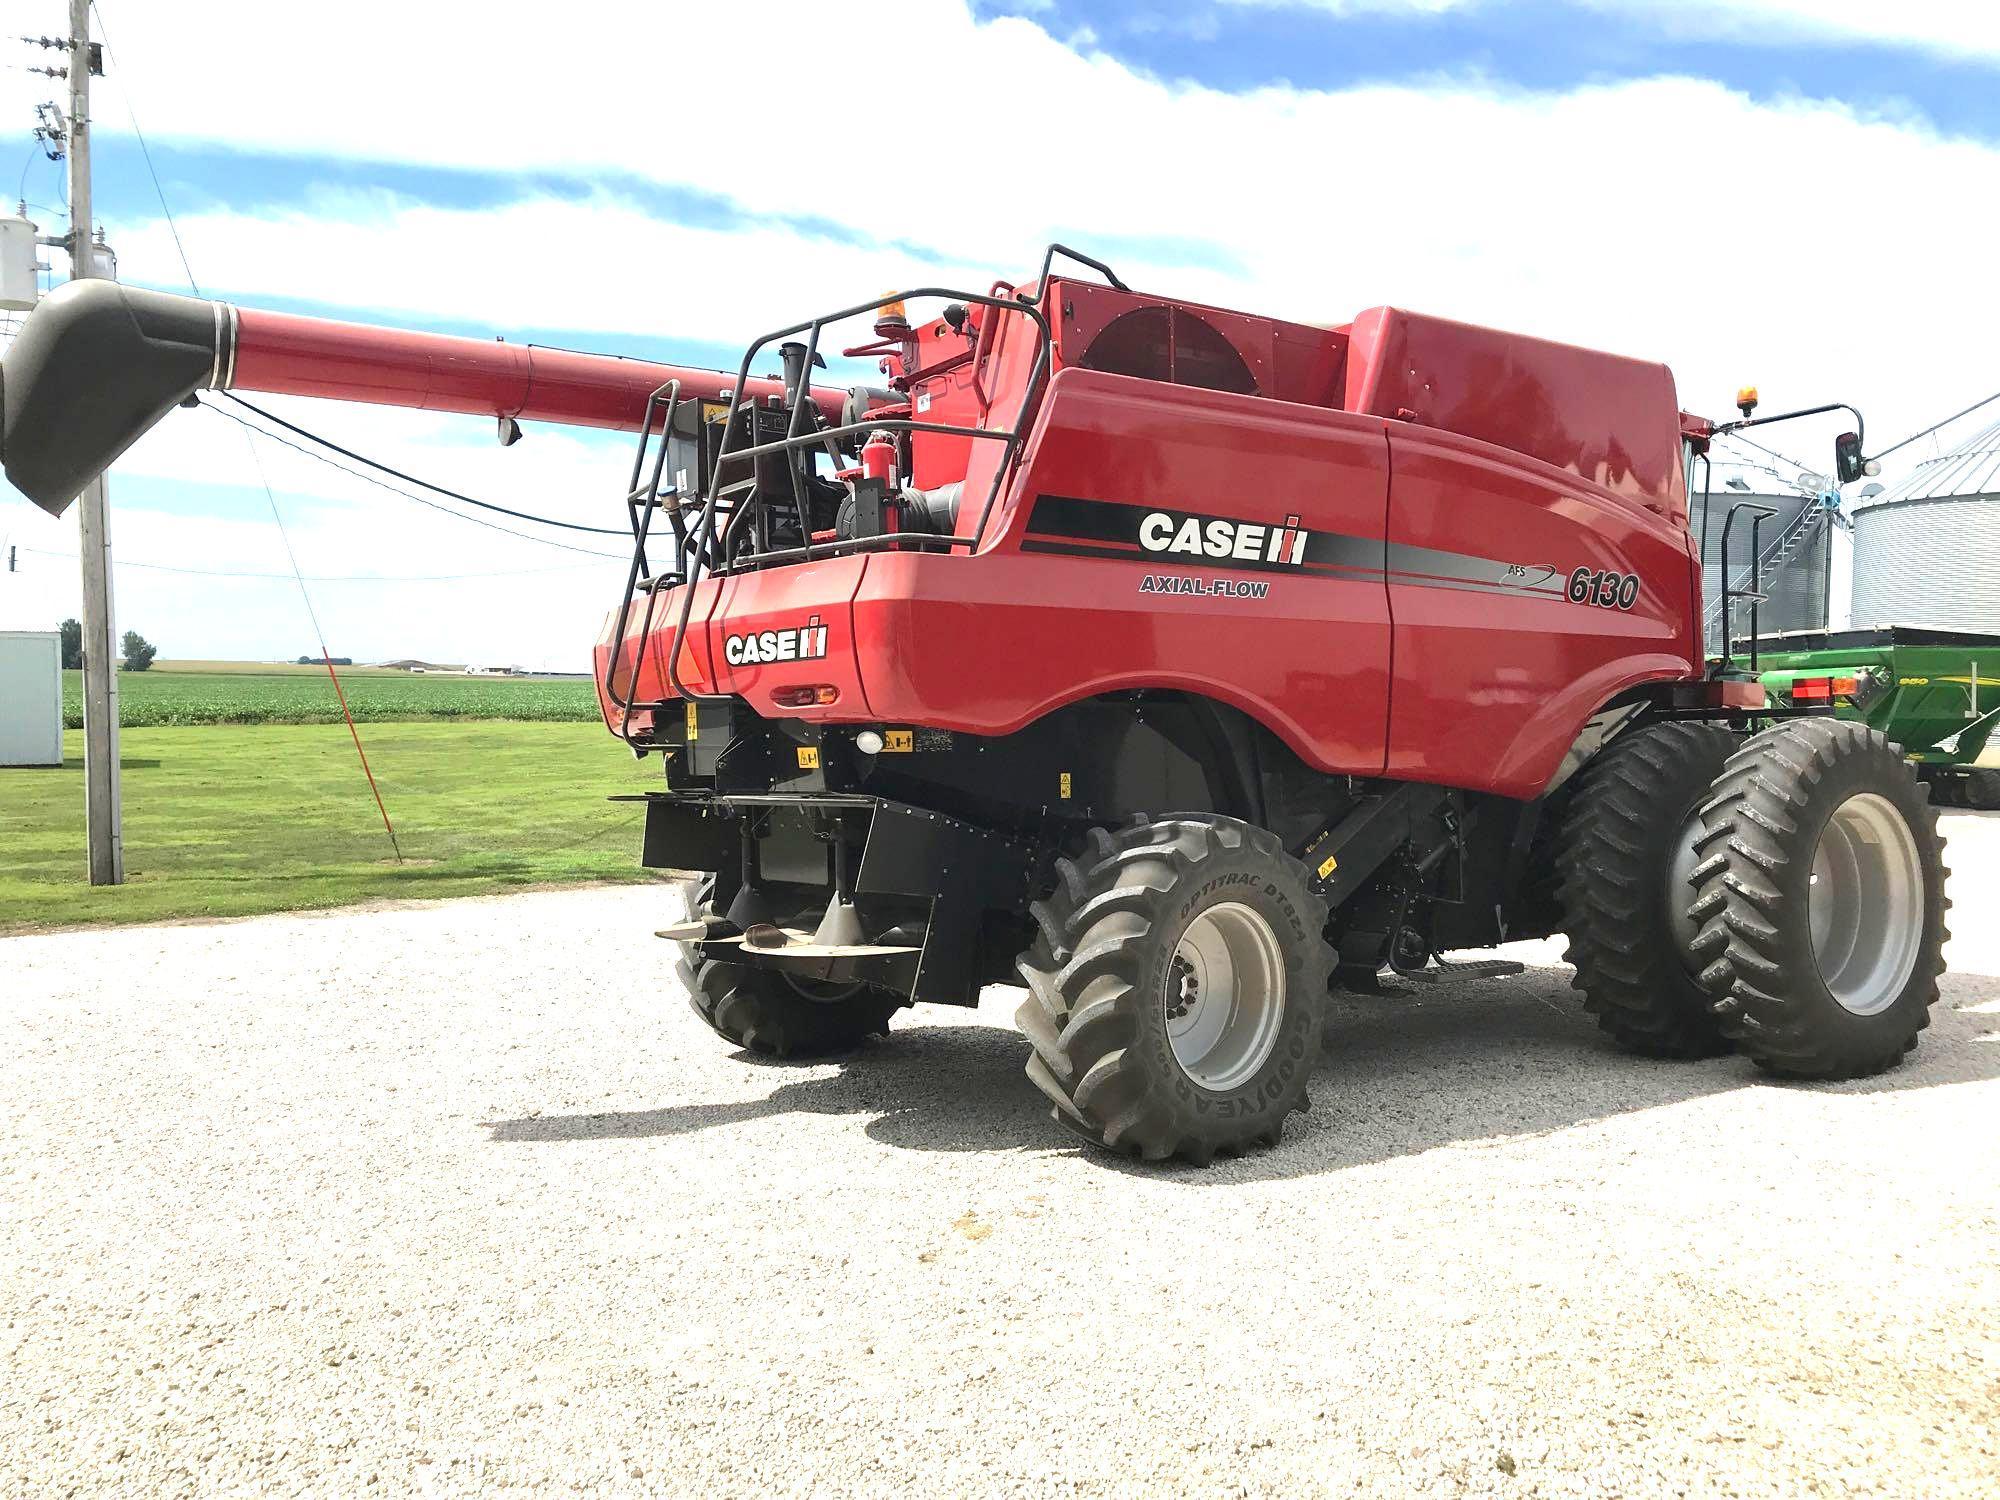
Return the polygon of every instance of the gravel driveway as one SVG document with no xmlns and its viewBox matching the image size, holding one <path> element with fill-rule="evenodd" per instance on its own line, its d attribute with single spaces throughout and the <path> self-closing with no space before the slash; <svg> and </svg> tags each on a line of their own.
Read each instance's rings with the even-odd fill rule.
<svg viewBox="0 0 2000 1500">
<path fill-rule="evenodd" d="M 642 1493 L 1759 1494 L 1985 1495 L 2000 1491 L 2000 815 L 1952 815 L 1956 967 L 1920 1052 L 1888 1077 L 1839 1086 L 1773 1086 L 1738 1059 L 1660 1065 L 1614 1053 L 1575 1007 L 1555 945 L 1524 946 L 1529 973 L 1338 1008 L 1313 1099 L 1279 1151 L 1204 1170 L 1135 1169 L 1069 1145 L 1025 1084 L 1006 991 L 975 1014 L 926 1009 L 842 1065 L 756 1063 L 702 1029 L 671 980 L 659 890 L 602 890 L 0 941 L 0 1315 L 0 1486 L 11 1493 L 475 1493 L 510 1487 Z"/>
</svg>

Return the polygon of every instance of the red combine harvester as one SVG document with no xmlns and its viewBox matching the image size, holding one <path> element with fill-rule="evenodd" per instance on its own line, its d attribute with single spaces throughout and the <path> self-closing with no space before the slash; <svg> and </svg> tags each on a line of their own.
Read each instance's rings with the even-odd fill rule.
<svg viewBox="0 0 2000 1500">
<path fill-rule="evenodd" d="M 1827 1079 L 1883 1070 L 1913 1047 L 1937 993 L 1947 900 L 1933 812 L 1896 747 L 1862 725 L 1771 709 L 1752 673 L 1703 659 L 1700 567 L 1688 501 L 1713 426 L 1682 414 L 1666 367 L 1382 307 L 1322 328 L 1133 293 L 1101 264 L 1054 246 L 1034 281 L 971 293 L 919 288 L 759 338 L 734 375 L 321 322 L 88 282 L 54 294 L 4 358 L 4 466 L 19 488 L 54 512 L 173 405 L 229 387 L 637 430 L 630 575 L 594 653 L 605 723 L 665 775 L 647 801 L 644 864 L 702 874 L 676 939 L 682 978 L 703 1021 L 746 1049 L 797 1057 L 853 1047 L 914 1001 L 971 1006 L 987 983 L 1024 982 L 1028 1072 L 1065 1124 L 1118 1151 L 1199 1161 L 1277 1139 L 1320 1054 L 1324 994 L 1433 970 L 1438 953 L 1566 932 L 1586 1006 L 1620 1043 L 1654 1056 L 1699 1057 L 1737 1047 L 1773 1073 Z M 827 329 L 868 325 L 883 387 L 814 385 Z M 1842 477 L 1861 460 L 1852 434 L 1839 447 Z"/>
</svg>

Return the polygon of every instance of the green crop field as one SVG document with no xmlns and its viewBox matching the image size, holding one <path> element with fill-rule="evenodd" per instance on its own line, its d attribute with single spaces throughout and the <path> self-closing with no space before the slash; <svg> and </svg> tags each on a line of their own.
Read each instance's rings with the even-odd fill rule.
<svg viewBox="0 0 2000 1500">
<path fill-rule="evenodd" d="M 636 761 L 597 724 L 465 720 L 374 724 L 362 729 L 368 753 L 401 843 L 403 862 L 394 859 L 344 724 L 128 728 L 121 736 L 127 885 L 94 889 L 85 880 L 82 734 L 66 734 L 67 763 L 60 769 L 0 769 L 0 932 L 74 924 L 238 915 L 383 898 L 477 895 L 548 883 L 652 878 L 637 865 L 644 812 L 640 804 L 608 802 L 607 795 L 659 787 L 658 763 Z M 494 682 L 501 692 L 532 692 L 537 684 Z"/>
<path fill-rule="evenodd" d="M 121 723 L 129 729 L 227 724 L 321 724 L 342 722 L 338 699 L 323 667 L 177 663 L 140 673 L 118 674 Z M 340 680 L 356 721 L 381 722 L 437 719 L 598 722 L 599 714 L 593 683 L 587 678 L 467 677 L 343 667 Z M 75 730 L 82 726 L 81 672 L 64 673 L 65 726 Z"/>
</svg>

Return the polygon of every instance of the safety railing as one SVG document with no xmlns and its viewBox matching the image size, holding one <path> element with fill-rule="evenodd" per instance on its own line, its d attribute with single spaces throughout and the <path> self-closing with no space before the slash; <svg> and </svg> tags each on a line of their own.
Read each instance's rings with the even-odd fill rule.
<svg viewBox="0 0 2000 1500">
<path fill-rule="evenodd" d="M 678 485 L 662 493 L 661 488 L 679 396 L 679 381 L 674 379 L 649 394 L 625 499 L 634 540 L 634 548 L 606 671 L 607 690 L 621 709 L 617 734 L 630 743 L 630 723 L 635 707 L 639 673 L 659 594 L 682 579 L 679 571 L 656 577 L 649 572 L 647 548 L 654 517 L 664 506 L 674 533 L 674 557 L 678 560 L 686 553 L 687 529 L 682 518 Z M 618 676 L 634 595 L 643 591 L 646 604 L 630 672 L 622 695 L 618 691 Z M 656 412 L 661 414 L 660 437 L 649 472 L 647 462 Z"/>
<path fill-rule="evenodd" d="M 745 350 L 699 512 L 681 535 L 679 583 L 686 583 L 666 656 L 667 681 L 681 698 L 712 701 L 725 696 L 692 690 L 680 674 L 680 659 L 699 579 L 767 567 L 889 549 L 976 550 L 1020 450 L 1027 423 L 1049 375 L 1053 340 L 1048 320 L 1037 303 L 1018 296 L 972 293 L 941 287 L 922 287 L 886 295 L 760 336 Z M 825 428 L 810 390 L 810 378 L 824 329 L 897 303 L 944 300 L 987 309 L 991 317 L 1020 316 L 1031 322 L 1037 334 L 1033 365 L 1010 425 L 1004 428 L 974 427 L 902 417 L 866 418 Z M 837 451 L 842 440 L 863 439 L 877 431 L 957 437 L 1003 444 L 975 526 L 968 535 L 901 532 L 817 542 L 813 538 L 805 471 L 793 456 L 815 446 Z M 736 446 L 739 429 L 755 437 L 754 418 L 739 425 L 737 416 L 752 405 L 748 389 L 752 362 L 771 344 L 803 334 L 807 337 L 799 382 L 786 396 L 791 405 L 784 437 Z M 800 546 L 765 548 L 767 499 L 754 488 L 755 459 L 784 454 L 799 519 Z M 725 472 L 731 464 L 751 467 L 747 502 L 730 508 L 726 524 L 718 528 Z M 752 546 L 742 550 L 746 527 Z"/>
</svg>

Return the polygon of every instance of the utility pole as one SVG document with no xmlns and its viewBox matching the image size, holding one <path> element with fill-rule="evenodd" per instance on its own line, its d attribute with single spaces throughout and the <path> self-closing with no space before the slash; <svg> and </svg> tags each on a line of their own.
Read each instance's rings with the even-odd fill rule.
<svg viewBox="0 0 2000 1500">
<path fill-rule="evenodd" d="M 87 486 L 80 497 L 82 591 L 83 695 L 89 880 L 95 886 L 124 883 L 119 746 L 119 717 L 107 483 L 102 475 Z M 69 250 L 72 280 L 93 276 L 91 181 L 89 160 L 90 90 L 93 54 L 90 38 L 90 0 L 70 0 L 68 161 L 70 212 Z"/>
</svg>

